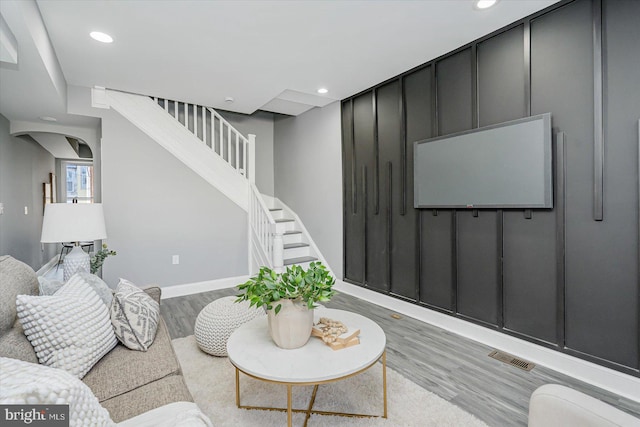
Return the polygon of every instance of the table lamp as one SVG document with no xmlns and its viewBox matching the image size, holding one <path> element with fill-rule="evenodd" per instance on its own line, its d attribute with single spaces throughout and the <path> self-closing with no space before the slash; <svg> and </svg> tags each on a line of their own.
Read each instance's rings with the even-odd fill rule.
<svg viewBox="0 0 640 427">
<path fill-rule="evenodd" d="M 53 203 L 45 206 L 41 238 L 42 243 L 74 242 L 74 249 L 65 256 L 63 267 L 63 277 L 65 281 L 77 272 L 90 272 L 90 256 L 80 247 L 80 242 L 107 239 L 106 231 L 102 204 L 77 204 Z"/>
</svg>

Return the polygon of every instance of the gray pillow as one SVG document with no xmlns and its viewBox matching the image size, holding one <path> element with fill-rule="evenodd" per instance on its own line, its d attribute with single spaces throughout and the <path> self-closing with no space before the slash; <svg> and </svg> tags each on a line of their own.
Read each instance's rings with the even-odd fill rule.
<svg viewBox="0 0 640 427">
<path fill-rule="evenodd" d="M 44 276 L 38 276 L 37 279 L 39 283 L 39 296 L 45 296 L 52 295 L 56 292 L 62 287 L 64 283 L 58 280 L 48 278 Z"/>
<path fill-rule="evenodd" d="M 111 321 L 117 338 L 128 348 L 133 350 L 146 351 L 152 344 L 155 338 L 160 315 L 159 312 L 159 305 L 152 297 L 132 283 L 121 278 L 113 298 L 113 302 L 111 308 Z"/>
</svg>

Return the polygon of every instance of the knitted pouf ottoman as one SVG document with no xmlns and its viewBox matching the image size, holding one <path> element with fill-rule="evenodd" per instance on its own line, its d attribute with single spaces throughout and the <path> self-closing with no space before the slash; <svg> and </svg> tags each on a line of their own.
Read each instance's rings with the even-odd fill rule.
<svg viewBox="0 0 640 427">
<path fill-rule="evenodd" d="M 239 327 L 243 324 L 257 317 L 266 315 L 262 308 L 249 307 L 249 302 L 245 301 L 238 303 L 234 302 L 236 297 L 231 296 L 218 299 L 208 304 L 199 314 L 195 323 L 194 333 L 197 343 L 201 350 L 211 355 L 223 357 L 227 356 L 226 344 L 231 334 Z"/>
</svg>

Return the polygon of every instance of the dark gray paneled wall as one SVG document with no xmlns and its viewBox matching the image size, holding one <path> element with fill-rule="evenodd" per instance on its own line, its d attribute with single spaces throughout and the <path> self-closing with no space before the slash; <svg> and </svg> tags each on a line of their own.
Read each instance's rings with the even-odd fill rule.
<svg viewBox="0 0 640 427">
<path fill-rule="evenodd" d="M 342 102 L 345 233 L 345 280 L 405 299 L 634 375 L 639 374 L 638 173 L 638 120 L 640 116 L 640 85 L 636 74 L 640 67 L 639 28 L 640 2 L 628 0 L 567 0 Z M 413 208 L 413 142 L 419 140 L 551 111 L 555 151 L 554 210 L 417 210 Z"/>
</svg>

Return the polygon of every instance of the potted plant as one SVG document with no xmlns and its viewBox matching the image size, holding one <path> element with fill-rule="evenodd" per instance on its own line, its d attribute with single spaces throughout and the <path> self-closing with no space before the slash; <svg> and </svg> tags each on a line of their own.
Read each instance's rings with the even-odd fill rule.
<svg viewBox="0 0 640 427">
<path fill-rule="evenodd" d="M 329 301 L 335 292 L 331 289 L 336 281 L 321 262 L 312 262 L 307 270 L 297 265 L 289 267 L 283 273 L 279 274 L 267 267 L 262 267 L 257 275 L 237 287 L 241 291 L 236 302 L 249 301 L 251 306 L 266 308 L 270 334 L 275 343 L 281 348 L 290 349 L 297 348 L 305 345 L 310 336 L 313 325 L 313 309 L 316 303 Z"/>
</svg>

